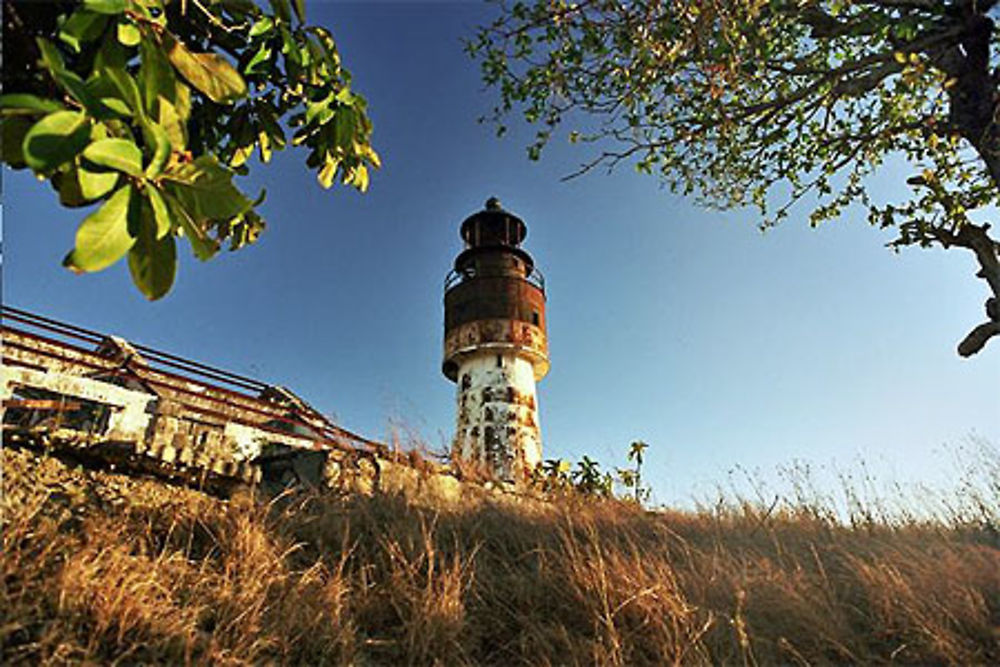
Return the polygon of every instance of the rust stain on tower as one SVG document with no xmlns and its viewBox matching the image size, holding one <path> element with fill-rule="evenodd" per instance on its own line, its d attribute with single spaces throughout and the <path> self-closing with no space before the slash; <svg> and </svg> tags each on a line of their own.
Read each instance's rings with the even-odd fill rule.
<svg viewBox="0 0 1000 667">
<path fill-rule="evenodd" d="M 546 331 L 544 280 L 530 255 L 520 247 L 528 228 L 520 218 L 502 208 L 496 198 L 489 199 L 484 210 L 471 215 L 460 226 L 464 246 L 445 282 L 445 329 L 443 374 L 457 385 L 457 418 L 452 457 L 482 467 L 497 479 L 516 482 L 525 479 L 542 459 L 535 383 L 546 375 L 549 365 Z"/>
</svg>

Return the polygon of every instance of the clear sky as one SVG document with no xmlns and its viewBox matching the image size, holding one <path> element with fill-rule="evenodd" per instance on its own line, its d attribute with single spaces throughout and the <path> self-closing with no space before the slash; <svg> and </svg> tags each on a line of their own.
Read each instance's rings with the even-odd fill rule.
<svg viewBox="0 0 1000 667">
<path fill-rule="evenodd" d="M 162 301 L 147 303 L 131 285 L 124 261 L 100 274 L 76 277 L 59 266 L 83 212 L 59 208 L 54 192 L 25 172 L 3 172 L 3 302 L 290 387 L 346 427 L 372 437 L 385 437 L 391 421 L 403 424 L 436 448 L 445 446 L 454 426 L 453 386 L 440 373 L 443 279 L 460 247 L 458 224 L 493 194 L 529 225 L 525 246 L 546 276 L 552 370 L 539 387 L 545 458 L 590 456 L 610 465 L 623 465 L 630 440 L 650 442 L 646 472 L 657 502 L 685 503 L 712 491 L 736 465 L 768 476 L 779 465 L 848 466 L 861 457 L 880 478 L 946 483 L 952 451 L 978 436 L 1000 447 L 1000 340 L 969 361 L 956 356 L 955 344 L 982 319 L 985 290 L 969 253 L 911 250 L 895 255 L 882 246 L 891 237 L 866 225 L 859 215 L 811 231 L 799 209 L 780 227 L 762 235 L 751 212 L 707 212 L 627 169 L 560 182 L 589 154 L 559 137 L 536 164 L 525 158 L 530 131 L 516 128 L 501 140 L 477 120 L 495 100 L 460 44 L 495 8 L 465 3 L 308 3 L 309 20 L 331 28 L 358 91 L 368 98 L 375 129 L 373 140 L 385 163 L 365 196 L 343 188 L 323 191 L 303 165 L 305 155 L 290 149 L 243 181 L 246 191 L 269 190 L 262 210 L 270 226 L 256 246 L 200 264 L 184 249 L 176 286 Z M 904 188 L 905 171 L 889 171 L 873 187 Z"/>
</svg>

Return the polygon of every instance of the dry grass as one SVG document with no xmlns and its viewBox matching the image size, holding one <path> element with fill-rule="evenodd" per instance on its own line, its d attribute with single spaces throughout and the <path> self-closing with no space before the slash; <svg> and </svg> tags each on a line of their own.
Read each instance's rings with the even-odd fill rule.
<svg viewBox="0 0 1000 667">
<path fill-rule="evenodd" d="M 855 663 L 1000 664 L 1000 547 L 996 533 L 1000 496 L 978 486 L 979 514 L 958 513 L 927 519 L 870 516 L 844 522 L 817 507 L 733 502 L 697 512 L 646 512 L 619 502 L 584 503 L 567 498 L 546 508 L 479 505 L 447 510 L 414 506 L 401 498 L 294 498 L 263 505 L 244 500 L 225 502 L 191 492 L 89 471 L 56 470 L 19 452 L 3 452 L 8 497 L 4 515 L 0 633 L 3 664 L 107 663 L 318 664 L 796 664 Z M 40 482 L 46 471 L 72 483 L 72 493 Z M 106 490 L 109 479 L 124 487 L 110 501 Z"/>
</svg>

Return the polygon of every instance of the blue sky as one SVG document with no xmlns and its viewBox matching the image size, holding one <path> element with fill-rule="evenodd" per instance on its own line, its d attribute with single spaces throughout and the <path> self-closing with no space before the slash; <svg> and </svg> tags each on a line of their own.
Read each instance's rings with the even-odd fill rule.
<svg viewBox="0 0 1000 667">
<path fill-rule="evenodd" d="M 339 188 L 324 192 L 303 165 L 305 155 L 290 149 L 242 182 L 249 192 L 266 186 L 268 229 L 256 246 L 202 264 L 185 252 L 174 291 L 159 302 L 147 303 L 131 286 L 124 262 L 96 275 L 75 276 L 59 267 L 82 213 L 60 209 L 53 192 L 26 172 L 3 172 L 3 300 L 8 303 L 288 386 L 347 427 L 373 437 L 385 437 L 392 419 L 439 447 L 447 442 L 454 424 L 453 387 L 440 373 L 443 280 L 460 245 L 457 226 L 493 194 L 528 223 L 526 246 L 547 278 L 552 371 L 539 387 L 545 456 L 577 459 L 585 454 L 619 466 L 632 439 L 648 441 L 647 474 L 658 502 L 683 503 L 712 491 L 735 466 L 770 472 L 794 461 L 848 466 L 861 457 L 877 475 L 905 482 L 947 483 L 950 452 L 978 435 L 1000 446 L 1000 342 L 969 361 L 958 358 L 954 346 L 981 318 L 986 290 L 968 253 L 912 250 L 895 255 L 882 246 L 891 237 L 866 225 L 860 216 L 809 230 L 800 209 L 783 226 L 761 235 L 752 212 L 708 212 L 628 169 L 561 182 L 588 154 L 558 137 L 537 164 L 525 158 L 530 129 L 515 127 L 503 140 L 477 121 L 494 103 L 459 41 L 495 11 L 477 3 L 309 3 L 310 21 L 331 28 L 358 91 L 368 98 L 375 129 L 373 140 L 385 163 L 366 195 Z M 902 187 L 907 171 L 890 169 L 872 184 L 880 190 Z"/>
</svg>

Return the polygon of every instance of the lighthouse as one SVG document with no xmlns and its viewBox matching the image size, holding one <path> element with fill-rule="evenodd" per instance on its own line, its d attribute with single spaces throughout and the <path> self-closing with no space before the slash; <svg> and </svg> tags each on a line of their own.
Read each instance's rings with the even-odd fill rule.
<svg viewBox="0 0 1000 667">
<path fill-rule="evenodd" d="M 464 246 L 446 279 L 444 296 L 445 324 L 443 374 L 457 385 L 457 415 L 452 457 L 498 480 L 518 483 L 526 479 L 542 459 L 536 383 L 548 373 L 549 363 L 545 318 L 545 283 L 531 256 L 521 246 L 528 228 L 520 218 L 502 208 L 497 198 L 489 198 L 484 209 L 471 215 L 462 223 L 460 233 Z"/>
</svg>

